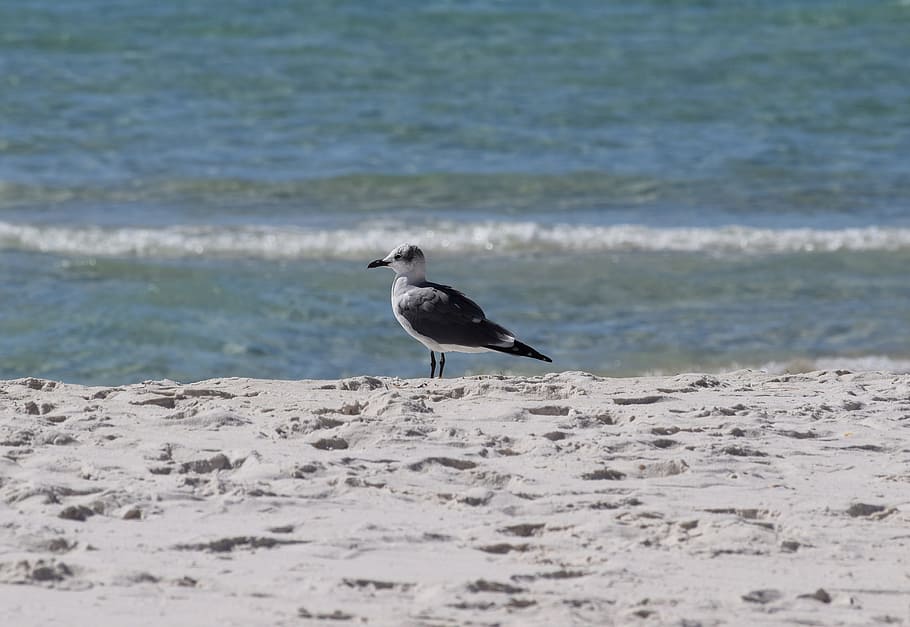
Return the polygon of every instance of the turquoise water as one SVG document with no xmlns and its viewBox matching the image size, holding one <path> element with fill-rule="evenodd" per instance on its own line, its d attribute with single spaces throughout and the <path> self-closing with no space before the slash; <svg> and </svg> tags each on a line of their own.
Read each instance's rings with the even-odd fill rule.
<svg viewBox="0 0 910 627">
<path fill-rule="evenodd" d="M 195 380 L 214 376 L 335 377 L 358 373 L 419 376 L 426 372 L 426 351 L 397 327 L 387 302 L 391 273 L 364 267 L 406 238 L 425 247 L 431 280 L 453 284 L 479 301 L 493 318 L 554 359 L 553 366 L 497 355 L 450 355 L 450 374 L 581 369 L 609 375 L 735 368 L 869 367 L 910 370 L 910 82 L 906 77 L 910 7 L 906 2 L 582 2 L 195 3 L 21 2 L 0 3 L 0 377 L 41 376 L 86 383 L 120 383 L 152 378 Z"/>
</svg>

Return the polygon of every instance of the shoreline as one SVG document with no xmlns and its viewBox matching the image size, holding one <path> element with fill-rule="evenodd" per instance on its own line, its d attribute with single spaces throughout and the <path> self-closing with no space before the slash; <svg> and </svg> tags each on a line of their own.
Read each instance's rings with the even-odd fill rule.
<svg viewBox="0 0 910 627">
<path fill-rule="evenodd" d="M 910 376 L 873 372 L 821 371 L 787 375 L 741 372 L 611 379 L 575 372 L 534 376 L 487 375 L 438 380 L 367 377 L 316 381 L 217 379 L 190 384 L 165 381 L 96 388 L 29 378 L 0 382 L 0 541 L 0 597 L 13 623 L 23 625 L 53 622 L 159 624 L 163 618 L 182 624 L 288 624 L 338 622 L 405 625 L 483 623 L 542 625 L 579 623 L 780 624 L 799 621 L 852 625 L 907 620 L 910 507 L 905 429 L 910 417 Z"/>
</svg>

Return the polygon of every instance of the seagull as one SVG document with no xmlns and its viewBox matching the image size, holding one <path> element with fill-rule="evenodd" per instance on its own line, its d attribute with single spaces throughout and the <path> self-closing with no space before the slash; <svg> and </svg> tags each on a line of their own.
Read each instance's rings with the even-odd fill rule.
<svg viewBox="0 0 910 627">
<path fill-rule="evenodd" d="M 459 291 L 449 286 L 426 281 L 426 257 L 418 246 L 405 243 L 392 250 L 386 257 L 369 262 L 367 268 L 388 267 L 396 272 L 391 289 L 391 305 L 395 317 L 407 333 L 430 350 L 430 378 L 434 378 L 436 363 L 435 351 L 440 353 L 439 378 L 442 378 L 446 352 L 459 352 L 474 353 L 494 351 L 551 362 L 550 358 L 516 339 L 515 334 L 487 318 L 479 305 Z"/>
</svg>

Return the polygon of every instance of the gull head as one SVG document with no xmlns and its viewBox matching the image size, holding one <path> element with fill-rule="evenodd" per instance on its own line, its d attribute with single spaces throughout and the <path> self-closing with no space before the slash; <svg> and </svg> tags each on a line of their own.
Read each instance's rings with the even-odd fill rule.
<svg viewBox="0 0 910 627">
<path fill-rule="evenodd" d="M 415 245 L 404 243 L 395 248 L 384 258 L 375 260 L 368 264 L 368 268 L 384 267 L 389 267 L 399 274 L 406 275 L 417 271 L 421 274 L 425 272 L 425 258 L 423 253 L 419 247 Z"/>
</svg>

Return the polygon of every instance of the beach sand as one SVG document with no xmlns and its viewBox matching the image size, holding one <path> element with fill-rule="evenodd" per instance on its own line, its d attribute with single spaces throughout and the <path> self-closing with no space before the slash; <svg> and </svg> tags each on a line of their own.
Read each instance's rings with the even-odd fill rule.
<svg viewBox="0 0 910 627">
<path fill-rule="evenodd" d="M 483 376 L 432 381 L 361 377 L 332 381 L 211 380 L 188 385 L 163 380 L 108 389 L 26 379 L 0 383 L 0 603 L 5 625 L 298 625 L 302 624 L 481 625 L 641 624 L 646 625 L 857 625 L 910 623 L 910 375 L 832 371 L 780 376 L 740 370 L 729 374 L 610 379 L 572 372 L 535 377 Z"/>
</svg>

